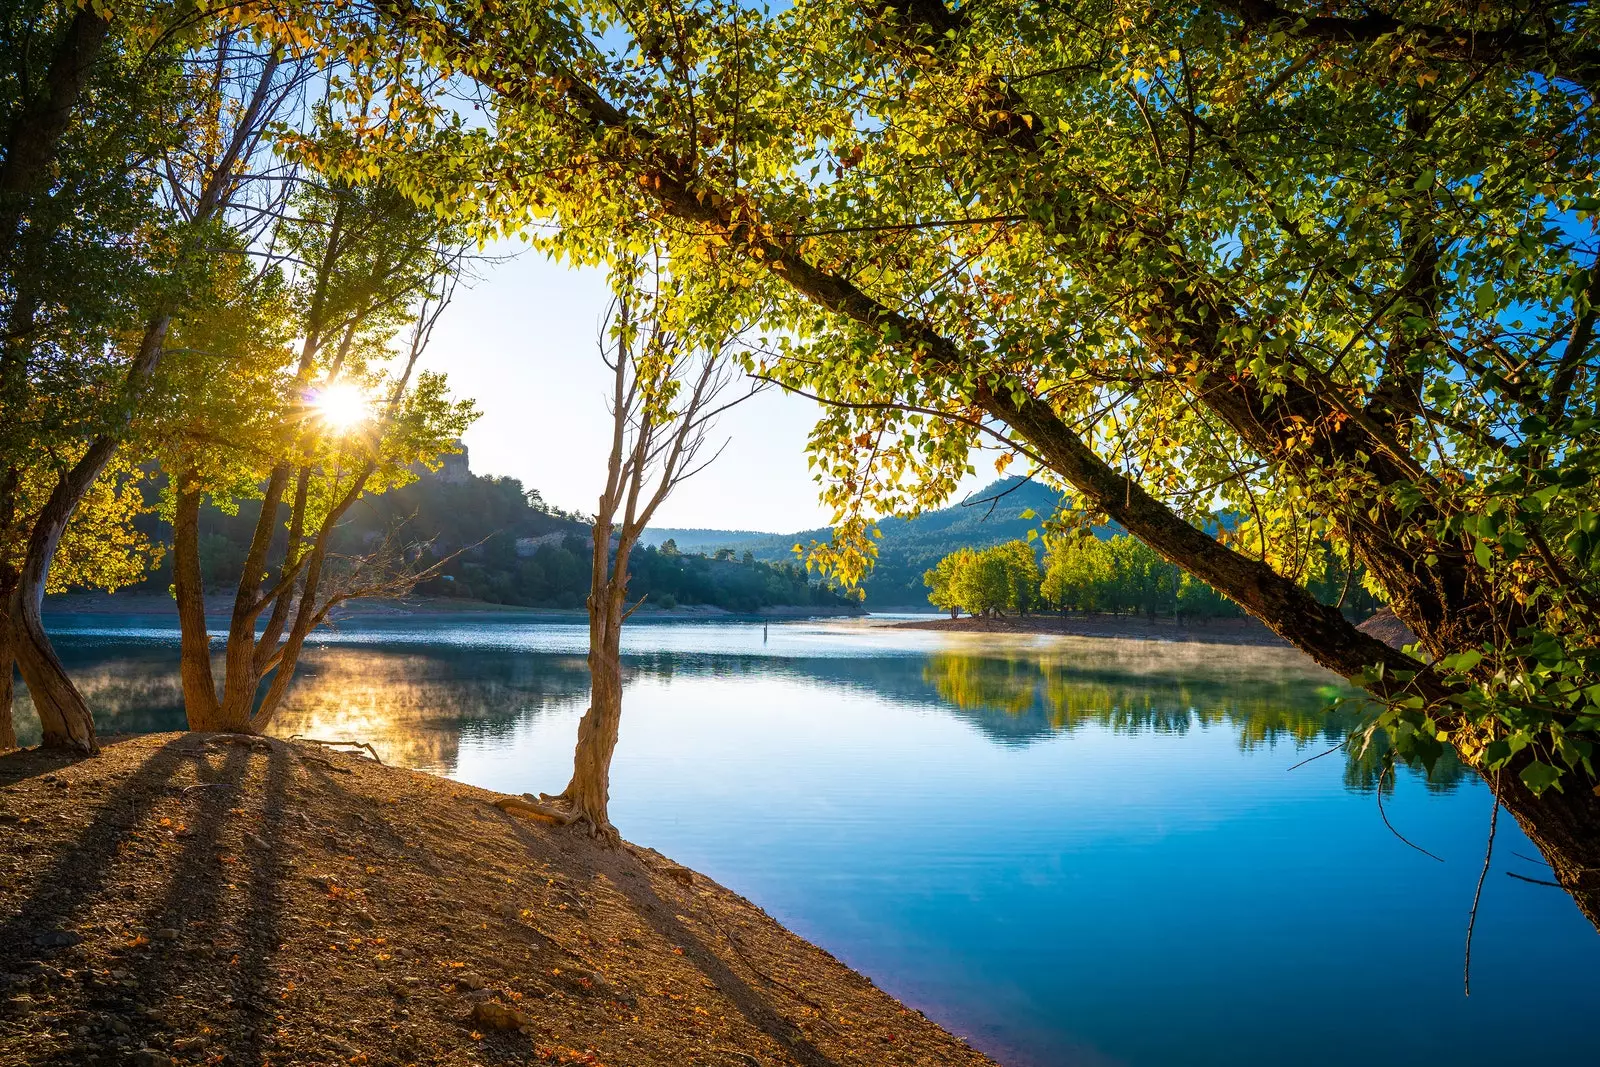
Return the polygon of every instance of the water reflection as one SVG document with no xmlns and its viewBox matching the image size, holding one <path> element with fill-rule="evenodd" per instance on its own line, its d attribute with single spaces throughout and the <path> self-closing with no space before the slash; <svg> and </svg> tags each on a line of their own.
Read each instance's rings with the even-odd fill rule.
<svg viewBox="0 0 1600 1067">
<path fill-rule="evenodd" d="M 937 709 L 967 722 L 995 745 L 1026 745 L 1091 726 L 1119 733 L 1185 734 L 1195 729 L 1232 731 L 1242 752 L 1284 743 L 1297 747 L 1339 743 L 1360 719 L 1356 707 L 1329 710 L 1335 698 L 1350 691 L 1288 650 L 1108 641 L 978 642 L 958 639 L 928 651 L 892 646 L 873 655 L 844 656 L 831 646 L 784 648 L 781 655 L 703 650 L 694 642 L 670 641 L 625 655 L 626 685 L 641 678 L 783 679 Z M 310 648 L 273 728 L 274 734 L 370 742 L 387 762 L 451 775 L 463 738 L 493 746 L 545 711 L 582 705 L 588 687 L 585 660 L 562 639 L 533 641 L 530 647 L 483 641 L 430 644 L 381 632 L 348 634 L 345 641 Z M 102 632 L 89 637 L 68 631 L 61 638 L 63 656 L 107 734 L 182 729 L 184 721 L 175 650 L 162 642 L 117 643 Z M 1373 756 L 1345 759 L 1345 785 L 1368 792 L 1379 785 L 1379 765 Z M 1451 789 L 1462 779 L 1462 767 L 1447 756 L 1424 778 L 1431 789 Z M 19 699 L 18 731 L 24 744 L 37 743 L 38 727 L 24 692 Z"/>
<path fill-rule="evenodd" d="M 581 657 L 536 656 L 507 652 L 428 654 L 416 651 L 327 647 L 310 654 L 273 725 L 273 734 L 335 740 L 360 740 L 371 744 L 386 762 L 450 775 L 457 766 L 459 746 L 464 736 L 490 742 L 509 739 L 517 725 L 550 709 L 583 701 L 587 693 L 588 671 Z"/>
</svg>

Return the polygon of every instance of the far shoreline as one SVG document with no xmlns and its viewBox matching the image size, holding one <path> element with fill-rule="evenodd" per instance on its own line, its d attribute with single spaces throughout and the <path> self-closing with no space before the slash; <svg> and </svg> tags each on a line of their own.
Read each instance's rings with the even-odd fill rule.
<svg viewBox="0 0 1600 1067">
<path fill-rule="evenodd" d="M 1287 648 L 1293 647 L 1254 618 L 1218 619 L 1182 624 L 1171 618 L 1146 619 L 1142 617 L 1118 615 L 1026 615 L 1014 616 L 944 618 L 886 623 L 893 628 L 954 633 L 1031 635 L 1090 638 L 1108 638 L 1168 642 Z"/>
<path fill-rule="evenodd" d="M 397 599 L 355 599 L 341 604 L 329 621 L 459 615 L 508 616 L 556 620 L 586 620 L 586 609 L 520 606 L 454 597 L 412 597 Z M 71 593 L 48 596 L 43 607 L 46 619 L 73 616 L 133 617 L 150 616 L 177 618 L 176 602 L 161 593 Z M 707 605 L 681 605 L 667 610 L 645 602 L 633 617 L 635 621 L 686 621 L 793 620 L 813 618 L 850 618 L 866 616 L 866 609 L 848 606 L 779 605 L 744 613 Z M 233 605 L 232 598 L 220 595 L 206 597 L 207 616 L 219 623 L 229 618 Z"/>
</svg>

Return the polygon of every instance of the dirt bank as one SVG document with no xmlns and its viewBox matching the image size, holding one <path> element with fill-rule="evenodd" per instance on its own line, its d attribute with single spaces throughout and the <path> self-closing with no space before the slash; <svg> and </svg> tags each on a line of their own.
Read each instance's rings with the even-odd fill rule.
<svg viewBox="0 0 1600 1067">
<path fill-rule="evenodd" d="M 893 624 L 901 628 L 958 632 L 1039 634 L 1069 636 L 1160 640 L 1237 645 L 1289 647 L 1283 640 L 1254 619 L 1218 619 L 1181 625 L 1170 619 L 1149 620 L 1131 616 L 1069 616 L 1032 615 L 1018 616 L 920 620 Z"/>
<path fill-rule="evenodd" d="M 989 1064 L 989 1060 L 777 923 L 743 898 L 645 848 L 604 849 L 492 808 L 487 791 L 307 745 L 215 735 L 159 734 L 115 741 L 97 759 L 75 762 L 33 750 L 0 756 L 0 1064 L 579 1064 L 732 1067 Z"/>
</svg>

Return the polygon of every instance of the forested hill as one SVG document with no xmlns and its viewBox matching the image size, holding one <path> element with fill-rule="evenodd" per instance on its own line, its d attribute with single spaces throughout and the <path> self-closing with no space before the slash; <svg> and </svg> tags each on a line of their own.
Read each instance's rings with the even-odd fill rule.
<svg viewBox="0 0 1600 1067">
<path fill-rule="evenodd" d="M 1060 496 L 1040 483 L 1015 477 L 998 480 L 958 503 L 908 519 L 888 518 L 880 523 L 879 560 L 864 588 L 868 608 L 911 607 L 927 610 L 927 590 L 921 575 L 951 551 L 963 547 L 982 548 L 1025 536 L 1056 510 Z M 713 553 L 726 547 L 738 556 L 749 550 L 757 560 L 794 560 L 793 546 L 828 540 L 832 533 L 825 528 L 780 535 L 726 530 L 660 528 L 647 531 L 645 541 L 656 546 L 673 539 L 679 551 Z"/>
<path fill-rule="evenodd" d="M 581 608 L 587 597 L 591 556 L 590 527 L 585 518 L 546 505 L 537 490 L 526 490 L 519 480 L 470 474 L 462 461 L 388 493 L 362 496 L 337 529 L 334 551 L 356 555 L 368 552 L 394 529 L 401 544 L 426 544 L 412 555 L 418 569 L 444 559 L 440 573 L 415 588 L 416 595 L 476 600 L 532 608 Z M 813 580 L 791 558 L 773 561 L 666 552 L 642 545 L 632 554 L 629 593 L 659 608 L 707 605 L 741 613 L 771 607 L 802 606 L 835 611 L 854 607 L 846 599 Z M 203 582 L 208 590 L 229 590 L 238 580 L 259 511 L 257 502 L 244 501 L 234 516 L 208 504 L 200 515 L 200 555 Z M 170 552 L 137 589 L 153 593 L 164 593 L 172 583 Z M 171 545 L 171 528 L 149 514 L 142 520 L 151 541 Z M 151 506 L 160 483 L 151 482 Z M 282 529 L 273 556 L 281 551 Z"/>
</svg>

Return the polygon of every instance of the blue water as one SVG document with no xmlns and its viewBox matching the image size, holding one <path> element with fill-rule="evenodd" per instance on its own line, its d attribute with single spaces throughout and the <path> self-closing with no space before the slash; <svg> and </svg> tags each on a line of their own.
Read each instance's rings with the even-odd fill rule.
<svg viewBox="0 0 1600 1067">
<path fill-rule="evenodd" d="M 1600 1063 L 1591 1029 L 1600 1009 L 1600 938 L 1562 891 L 1505 876 L 1549 877 L 1511 819 L 1502 819 L 1474 943 L 1472 997 L 1462 996 L 1462 937 L 1485 846 L 1491 798 L 1479 780 L 1446 763 L 1428 780 L 1404 770 L 1383 800 L 1391 821 L 1443 864 L 1397 841 L 1378 816 L 1374 767 L 1349 763 L 1341 751 L 1291 768 L 1337 743 L 1350 718 L 1323 712 L 1339 687 L 1288 650 L 1062 639 L 981 637 L 886 629 L 873 620 L 814 623 L 639 624 L 627 630 L 624 720 L 613 775 L 613 818 L 623 833 L 717 879 L 1007 1064 L 1160 1065 L 1496 1064 L 1540 1058 Z M 531 617 L 422 617 L 350 623 L 310 651 L 275 732 L 371 741 L 389 759 L 510 793 L 563 786 L 586 687 L 584 626 Z M 54 620 L 58 646 L 111 732 L 180 727 L 174 624 L 157 618 L 108 623 L 88 616 Z"/>
</svg>

